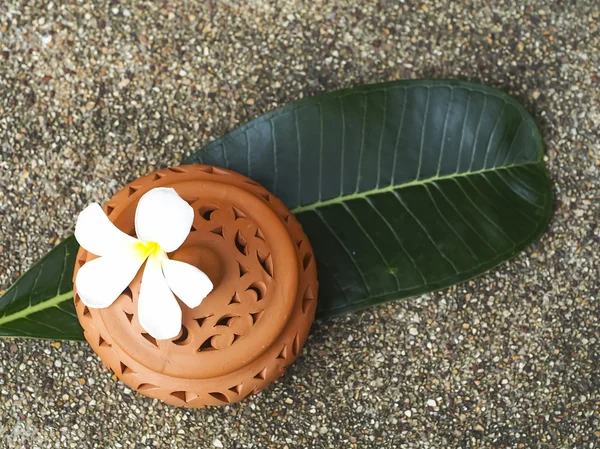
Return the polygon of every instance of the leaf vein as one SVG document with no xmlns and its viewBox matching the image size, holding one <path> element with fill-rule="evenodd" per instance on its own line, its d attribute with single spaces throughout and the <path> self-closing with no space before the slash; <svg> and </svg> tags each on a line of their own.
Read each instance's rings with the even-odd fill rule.
<svg viewBox="0 0 600 449">
<path fill-rule="evenodd" d="M 378 152 L 377 161 L 377 169 L 376 188 L 379 188 L 380 184 L 381 172 L 381 154 L 384 134 L 385 132 L 387 116 L 387 91 L 383 91 L 384 95 L 383 115 L 382 122 L 382 127 L 379 140 Z"/>
<path fill-rule="evenodd" d="M 425 132 L 427 121 L 428 111 L 430 102 L 430 98 L 431 92 L 430 88 L 427 88 L 427 95 L 425 107 L 423 120 L 421 134 L 418 165 L 416 176 L 415 180 L 419 180 L 421 175 L 422 161 L 423 152 L 425 136 Z"/>
<path fill-rule="evenodd" d="M 529 204 L 537 208 L 542 208 L 538 204 L 532 201 L 526 197 L 520 192 L 514 189 L 512 185 L 499 173 L 493 173 L 496 174 L 508 187 L 508 188 L 525 201 Z M 511 179 L 515 180 L 515 177 Z M 531 190 L 526 189 L 529 191 Z"/>
<path fill-rule="evenodd" d="M 506 106 L 506 102 L 504 102 L 503 105 L 502 109 L 499 114 L 495 122 L 494 126 L 490 135 L 488 139 L 488 143 L 487 143 L 485 156 L 482 168 L 486 168 L 492 141 L 495 134 L 497 130 L 497 128 L 504 113 Z"/>
<path fill-rule="evenodd" d="M 369 197 L 366 197 L 365 200 L 384 222 L 392 233 L 404 254 L 405 254 L 413 266 L 415 270 L 423 280 L 423 285 L 427 282 L 423 274 L 416 264 L 414 259 L 406 249 L 402 243 L 398 235 L 387 219 L 385 217 L 375 206 Z"/>
<path fill-rule="evenodd" d="M 458 174 L 460 167 L 460 161 L 461 161 L 464 142 L 464 138 L 467 120 L 471 98 L 471 94 L 467 98 L 467 102 L 465 110 L 465 113 L 461 130 L 461 136 L 459 145 L 459 149 L 457 157 L 457 162 L 456 169 L 455 173 Z"/>
<path fill-rule="evenodd" d="M 438 183 L 433 183 L 434 187 L 439 191 L 442 196 L 454 210 L 461 218 L 465 223 L 483 242 L 483 243 L 495 253 L 497 253 L 496 249 L 490 245 L 485 237 L 481 235 L 477 229 L 471 225 L 470 221 L 460 212 L 449 198 L 445 194 L 441 188 L 436 184 Z"/>
<path fill-rule="evenodd" d="M 438 160 L 438 165 L 437 169 L 436 176 L 439 176 L 441 169 L 441 164 L 443 156 L 445 145 L 445 141 L 450 109 L 451 109 L 454 93 L 454 88 L 450 88 L 451 94 L 450 98 L 446 112 L 445 117 L 443 129 L 441 143 L 440 152 Z"/>
<path fill-rule="evenodd" d="M 66 269 L 66 265 L 67 259 L 68 254 L 66 246 L 62 249 L 64 249 L 63 262 L 63 266 L 59 280 L 56 293 L 55 296 L 57 296 L 60 294 L 60 290 Z"/>
<path fill-rule="evenodd" d="M 39 268 L 39 270 L 36 276 L 30 291 L 28 298 L 28 306 L 26 307 L 30 307 L 32 305 L 31 301 L 38 282 L 40 277 L 41 277 L 46 261 L 44 260 L 40 263 Z"/>
<path fill-rule="evenodd" d="M 394 185 L 396 167 L 397 159 L 398 146 L 403 125 L 406 106 L 407 100 L 407 89 L 403 88 L 404 92 L 403 99 L 403 104 L 402 109 L 401 116 L 396 137 L 393 160 L 392 165 L 392 171 L 390 187 Z"/>
<path fill-rule="evenodd" d="M 316 214 L 321 220 L 328 230 L 334 237 L 346 253 L 354 265 L 357 270 L 366 289 L 368 294 L 371 295 L 371 291 L 363 272 L 355 259 L 352 254 L 341 239 L 337 235 L 322 215 L 320 211 L 315 211 Z"/>
<path fill-rule="evenodd" d="M 474 253 L 470 246 L 466 243 L 462 237 L 451 224 L 440 210 L 436 202 L 427 185 L 424 185 L 424 187 L 434 206 L 434 207 L 439 215 L 446 224 L 471 254 L 476 261 L 480 261 L 479 257 Z"/>
<path fill-rule="evenodd" d="M 535 190 L 531 189 L 531 187 L 526 184 L 520 179 L 516 177 L 509 171 L 508 170 L 507 175 L 511 178 L 515 181 L 515 182 L 519 184 L 526 190 L 534 194 L 538 194 L 537 193 Z"/>
<path fill-rule="evenodd" d="M 55 326 L 51 325 L 47 323 L 41 322 L 33 319 L 29 316 L 26 316 L 22 318 L 38 325 L 50 328 L 59 333 L 64 335 L 64 331 L 61 329 Z"/>
<path fill-rule="evenodd" d="M 350 209 L 346 203 L 342 203 L 342 206 L 355 222 L 367 238 L 375 250 L 378 254 L 382 261 L 388 269 L 388 272 L 394 276 L 396 283 L 397 289 L 400 289 L 400 282 L 396 274 L 392 269 L 390 265 L 378 246 L 367 231 L 361 224 L 355 215 Z"/>
<path fill-rule="evenodd" d="M 512 199 L 508 198 L 501 192 L 496 188 L 486 175 L 488 174 L 481 174 L 480 176 L 484 179 L 491 189 L 495 191 L 498 196 L 499 196 L 509 203 L 512 203 Z M 535 220 L 528 215 L 524 213 L 521 209 L 516 208 L 514 209 L 529 221 L 534 223 L 538 223 Z"/>
<path fill-rule="evenodd" d="M 399 202 L 411 216 L 422 230 L 425 234 L 428 239 L 440 254 L 452 267 L 455 271 L 456 275 L 460 273 L 458 269 L 455 265 L 444 253 L 432 237 L 428 230 L 426 228 L 416 216 L 408 207 L 406 203 L 402 200 L 400 196 L 396 191 L 392 191 L 392 194 L 396 197 Z"/>
<path fill-rule="evenodd" d="M 517 129 L 513 135 L 513 138 L 509 147 L 506 153 L 505 157 L 503 161 L 503 165 L 506 165 L 507 161 L 508 161 L 512 151 L 512 149 L 516 140 L 521 127 L 524 121 L 520 121 L 518 127 L 517 125 Z"/>
<path fill-rule="evenodd" d="M 478 122 L 476 129 L 471 152 L 471 159 L 468 171 L 472 171 L 475 155 L 477 151 L 477 143 L 482 120 L 487 104 L 487 96 L 484 96 L 484 100 L 482 109 L 479 115 Z"/>
<path fill-rule="evenodd" d="M 493 226 L 499 231 L 515 246 L 515 243 L 510 236 L 491 219 L 487 214 L 482 211 L 458 182 L 454 180 L 467 199 L 480 214 Z"/>
</svg>

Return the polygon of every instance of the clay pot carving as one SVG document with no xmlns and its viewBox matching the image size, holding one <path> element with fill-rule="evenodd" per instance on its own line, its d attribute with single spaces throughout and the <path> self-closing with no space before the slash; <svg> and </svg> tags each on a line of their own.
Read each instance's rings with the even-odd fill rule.
<svg viewBox="0 0 600 449">
<path fill-rule="evenodd" d="M 109 218 L 119 229 L 135 237 L 134 216 L 137 203 L 143 194 L 156 187 L 171 187 L 194 208 L 193 226 L 184 244 L 168 256 L 197 266 L 208 275 L 214 284 L 214 291 L 197 307 L 192 310 L 179 301 L 184 316 L 180 334 L 172 340 L 155 340 L 140 326 L 137 316 L 137 303 L 142 270 L 113 304 L 105 309 L 88 308 L 82 303 L 75 290 L 75 305 L 86 339 L 105 364 L 127 385 L 145 395 L 176 406 L 197 407 L 234 403 L 260 391 L 280 376 L 297 357 L 306 339 L 315 314 L 318 288 L 316 265 L 310 244 L 300 225 L 282 202 L 257 183 L 232 171 L 204 165 L 188 165 L 163 169 L 138 179 L 123 188 L 103 207 Z M 93 256 L 81 248 L 78 253 L 74 275 Z"/>
</svg>

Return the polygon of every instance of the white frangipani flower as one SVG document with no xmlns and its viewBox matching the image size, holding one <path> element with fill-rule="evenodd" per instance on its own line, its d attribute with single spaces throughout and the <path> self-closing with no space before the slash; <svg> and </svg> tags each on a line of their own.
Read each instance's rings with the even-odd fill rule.
<svg viewBox="0 0 600 449">
<path fill-rule="evenodd" d="M 171 188 L 155 188 L 143 195 L 139 201 L 135 215 L 135 228 L 138 239 L 125 234 L 112 223 L 98 203 L 91 204 L 80 213 L 76 225 L 75 236 L 80 245 L 89 252 L 100 257 L 84 264 L 79 270 L 75 282 L 78 295 L 86 306 L 94 308 L 106 308 L 114 302 L 134 278 L 142 265 L 146 261 L 141 283 L 138 304 L 138 315 L 141 326 L 156 339 L 170 339 L 176 337 L 181 330 L 182 312 L 174 294 L 190 308 L 197 307 L 213 288 L 212 282 L 201 270 L 187 263 L 169 259 L 167 255 L 181 246 L 190 232 L 194 215 L 193 208 Z"/>
</svg>

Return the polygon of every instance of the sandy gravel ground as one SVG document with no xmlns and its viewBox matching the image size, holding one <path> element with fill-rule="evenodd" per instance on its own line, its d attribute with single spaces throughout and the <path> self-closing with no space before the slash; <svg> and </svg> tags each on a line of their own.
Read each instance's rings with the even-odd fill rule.
<svg viewBox="0 0 600 449">
<path fill-rule="evenodd" d="M 555 184 L 555 214 L 550 229 L 541 241 L 515 260 L 466 285 L 317 324 L 298 362 L 274 386 L 242 404 L 207 410 L 179 410 L 139 396 L 111 379 L 87 344 L 0 340 L 0 448 L 353 448 L 435 448 L 458 447 L 530 448 L 600 447 L 600 279 L 600 97 L 600 7 L 597 1 L 353 1 L 331 0 L 227 1 L 24 1 L 0 1 L 0 289 L 4 288 L 73 229 L 75 214 L 91 201 L 105 201 L 123 184 L 158 167 L 175 164 L 202 145 L 263 112 L 306 96 L 347 86 L 401 78 L 452 77 L 483 82 L 513 94 L 534 114 L 545 135 L 547 159 Z"/>
</svg>

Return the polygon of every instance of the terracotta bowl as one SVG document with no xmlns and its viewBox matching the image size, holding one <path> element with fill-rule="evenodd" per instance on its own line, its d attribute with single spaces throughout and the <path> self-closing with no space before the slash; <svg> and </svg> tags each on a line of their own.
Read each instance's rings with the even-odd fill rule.
<svg viewBox="0 0 600 449">
<path fill-rule="evenodd" d="M 154 340 L 140 325 L 136 314 L 142 269 L 114 304 L 105 309 L 86 308 L 75 291 L 75 305 L 86 339 L 105 364 L 127 385 L 145 395 L 176 406 L 199 407 L 233 403 L 260 391 L 280 376 L 296 358 L 307 337 L 315 314 L 318 287 L 315 262 L 310 244 L 299 223 L 282 202 L 257 183 L 232 171 L 204 165 L 189 165 L 163 169 L 138 179 L 124 187 L 103 207 L 109 218 L 123 232 L 135 236 L 134 215 L 138 201 L 143 194 L 155 187 L 171 187 L 193 207 L 195 215 L 192 229 L 184 244 L 169 257 L 193 264 L 208 274 L 214 285 L 214 290 L 198 307 L 191 309 L 181 302 L 183 322 L 179 336 L 172 340 Z M 81 248 L 77 255 L 74 280 L 79 267 L 96 257 Z"/>
</svg>

